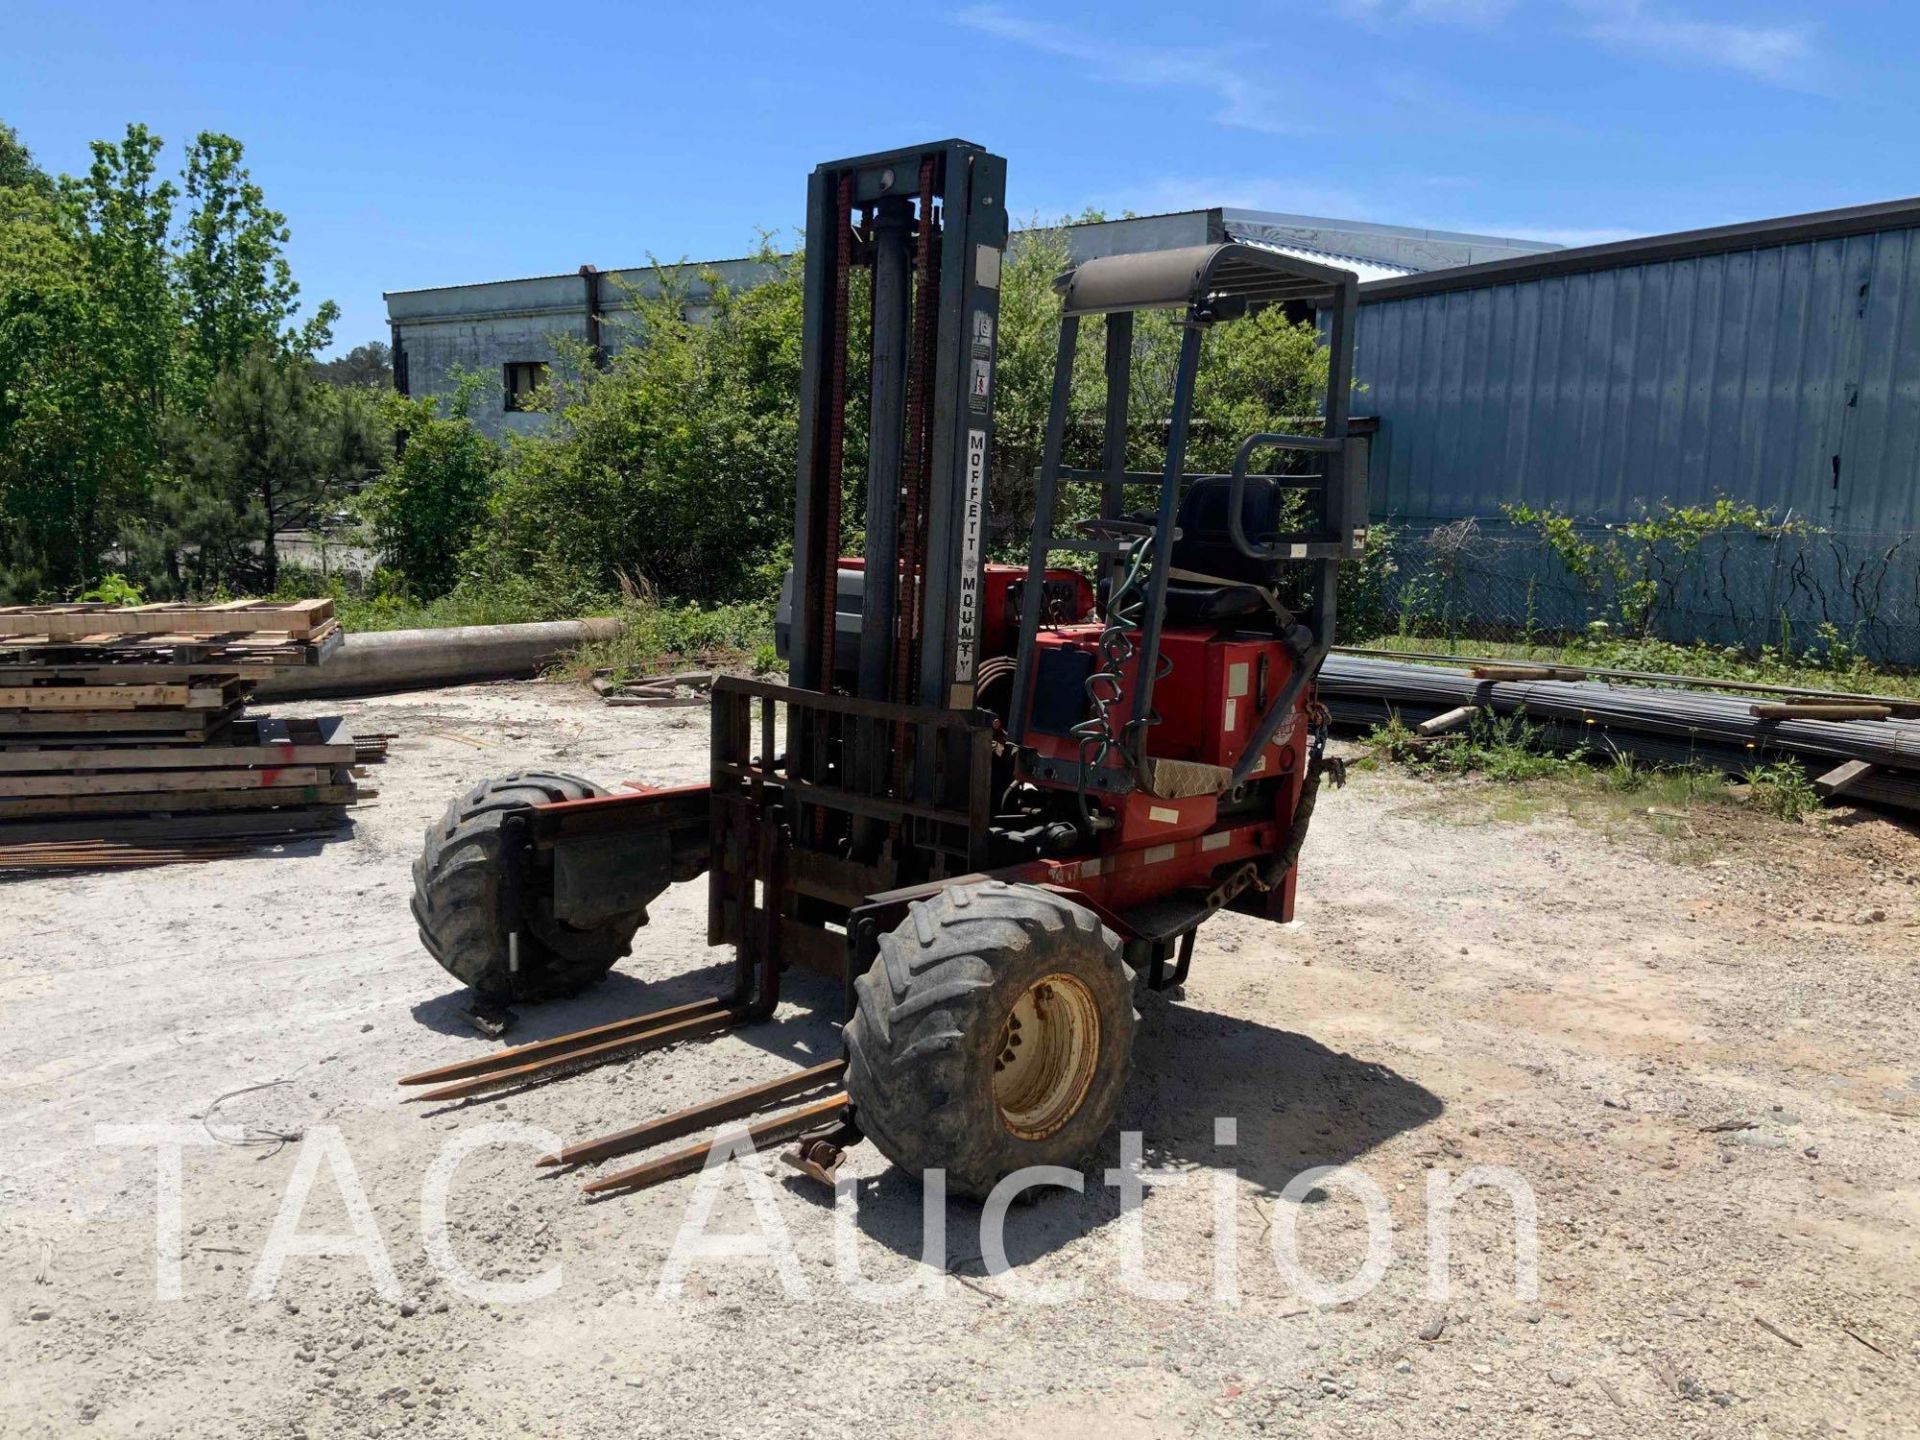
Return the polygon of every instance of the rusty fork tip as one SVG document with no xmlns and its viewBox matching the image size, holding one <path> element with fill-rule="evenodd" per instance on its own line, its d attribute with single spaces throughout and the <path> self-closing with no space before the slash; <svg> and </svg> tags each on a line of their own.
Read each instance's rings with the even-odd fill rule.
<svg viewBox="0 0 1920 1440">
<path fill-rule="evenodd" d="M 533 1163 L 538 1167 L 548 1167 L 560 1165 L 564 1163 L 562 1155 L 557 1154 L 551 1154 L 539 1158 Z"/>
</svg>

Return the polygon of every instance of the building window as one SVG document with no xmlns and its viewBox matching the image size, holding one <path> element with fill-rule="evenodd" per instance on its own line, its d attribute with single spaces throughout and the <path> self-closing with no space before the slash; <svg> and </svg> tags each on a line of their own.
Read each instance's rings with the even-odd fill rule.
<svg viewBox="0 0 1920 1440">
<path fill-rule="evenodd" d="M 548 366 L 545 362 L 510 362 L 504 365 L 504 410 L 510 412 L 525 410 L 533 394 L 547 384 Z"/>
</svg>

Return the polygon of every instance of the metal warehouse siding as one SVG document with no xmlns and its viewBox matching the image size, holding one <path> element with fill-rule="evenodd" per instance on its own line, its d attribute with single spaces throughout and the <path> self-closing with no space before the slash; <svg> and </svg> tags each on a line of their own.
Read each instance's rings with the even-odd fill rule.
<svg viewBox="0 0 1920 1440">
<path fill-rule="evenodd" d="M 1417 524 L 1469 516 L 1497 518 L 1504 503 L 1550 504 L 1583 519 L 1618 521 L 1655 502 L 1706 503 L 1723 494 L 1846 532 L 1906 532 L 1920 520 L 1920 231 L 1905 228 L 1372 300 L 1362 308 L 1358 337 L 1356 410 L 1382 419 L 1373 454 L 1373 509 L 1377 515 Z"/>
</svg>

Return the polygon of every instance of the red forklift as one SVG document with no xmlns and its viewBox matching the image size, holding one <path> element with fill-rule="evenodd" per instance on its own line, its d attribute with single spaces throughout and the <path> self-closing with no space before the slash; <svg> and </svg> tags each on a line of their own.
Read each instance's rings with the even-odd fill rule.
<svg viewBox="0 0 1920 1440">
<path fill-rule="evenodd" d="M 1313 679 L 1333 637 L 1338 566 L 1366 542 L 1366 442 L 1348 427 L 1357 278 L 1268 248 L 1232 242 L 1089 260 L 1062 276 L 1058 354 L 1025 566 L 987 563 L 1000 273 L 1009 233 L 1002 158 L 961 140 L 825 163 L 810 177 L 794 559 L 780 614 L 789 683 L 722 677 L 713 688 L 709 784 L 608 794 L 580 778 L 534 772 L 485 783 L 452 804 L 416 863 L 414 910 L 424 942 L 443 966 L 495 1006 L 570 993 L 606 974 L 668 884 L 708 875 L 708 943 L 734 948 L 734 981 L 727 993 L 407 1077 L 426 1100 L 462 1101 L 772 1017 L 791 968 L 832 977 L 844 1006 L 844 1055 L 795 1074 L 566 1148 L 545 1163 L 594 1164 L 769 1111 L 749 1128 L 757 1145 L 799 1141 L 793 1162 L 828 1179 L 846 1146 L 865 1136 L 906 1170 L 943 1169 L 953 1190 L 979 1196 L 1021 1166 L 1083 1163 L 1111 1122 L 1129 1074 L 1136 982 L 1164 989 L 1185 979 L 1199 927 L 1223 908 L 1283 922 L 1293 915 L 1297 862 L 1327 758 Z M 1227 473 L 1186 472 L 1195 385 L 1207 332 L 1272 304 L 1319 316 L 1330 372 L 1317 433 L 1247 435 Z M 1181 336 L 1160 466 L 1127 469 L 1136 314 L 1175 311 Z M 1104 320 L 1105 426 L 1096 464 L 1067 464 L 1070 386 L 1083 319 Z M 864 555 L 842 556 L 849 360 L 857 336 L 870 350 Z M 593 1193 L 637 1188 L 702 1166 L 711 1140 L 593 1180 Z M 869 270 L 870 315 L 851 314 L 854 269 Z M 1057 516 L 1086 515 L 1056 535 Z"/>
</svg>

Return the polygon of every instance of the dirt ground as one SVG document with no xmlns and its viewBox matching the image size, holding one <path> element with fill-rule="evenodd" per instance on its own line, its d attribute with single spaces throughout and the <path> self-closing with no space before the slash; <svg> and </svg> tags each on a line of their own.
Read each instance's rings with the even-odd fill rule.
<svg viewBox="0 0 1920 1440">
<path fill-rule="evenodd" d="M 441 1147 L 494 1121 L 582 1139 L 836 1051 L 832 1025 L 795 1005 L 763 1029 L 652 1054 L 507 1099 L 436 1111 L 404 1103 L 395 1076 L 487 1049 L 459 1020 L 460 995 L 418 946 L 406 905 L 418 835 L 459 787 L 535 762 L 611 781 L 692 782 L 705 768 L 704 713 L 606 709 L 574 689 L 524 684 L 300 707 L 399 735 L 352 837 L 283 854 L 134 873 L 23 879 L 0 888 L 0 1435 L 885 1435 L 1278 1435 L 1879 1436 L 1920 1434 L 1920 929 L 1920 841 L 1883 819 L 1844 814 L 1804 827 L 1717 809 L 1688 820 L 1685 847 L 1645 826 L 1497 818 L 1475 793 L 1366 774 L 1319 806 L 1293 926 L 1225 917 L 1204 931 L 1184 995 L 1148 997 L 1122 1127 L 1143 1132 L 1148 1165 L 1187 1179 L 1153 1187 L 1133 1217 L 1096 1169 L 1079 1194 L 1047 1188 L 1006 1218 L 1009 1273 L 987 1274 L 978 1204 L 951 1202 L 944 1247 L 920 1264 L 921 1191 L 863 1146 L 852 1254 L 872 1282 L 930 1277 L 929 1291 L 884 1304 L 839 1283 L 831 1196 L 767 1156 L 757 1192 L 737 1168 L 720 1174 L 711 1229 L 787 1234 L 795 1260 L 699 1258 L 674 1295 L 661 1282 L 699 1180 L 588 1204 L 575 1177 L 535 1172 L 526 1139 L 474 1147 L 451 1177 L 446 1241 L 471 1280 L 560 1279 L 543 1299 L 481 1301 L 428 1251 L 421 1196 Z M 522 1041 L 712 992 L 724 974 L 703 944 L 703 885 L 670 891 L 613 979 L 580 999 L 523 1013 Z M 1449 1297 L 1428 1297 L 1428 1176 L 1509 1166 L 1538 1203 L 1538 1298 L 1515 1295 L 1513 1203 L 1484 1187 L 1456 1203 Z M 1359 1166 L 1392 1210 L 1391 1261 L 1369 1294 L 1309 1304 L 1272 1251 L 1291 1232 L 1300 1268 L 1332 1285 L 1363 1258 L 1367 1212 L 1340 1186 L 1281 1196 L 1295 1174 L 1323 1163 Z M 166 1124 L 203 1141 L 180 1151 L 181 1298 L 157 1295 L 155 1148 L 100 1141 L 96 1126 Z M 250 1299 L 269 1234 L 304 1164 L 312 1183 L 297 1231 L 310 1238 L 375 1229 L 398 1286 L 381 1295 L 365 1254 L 291 1254 L 267 1298 Z M 1139 1232 L 1149 1277 L 1185 1295 L 1135 1294 L 1121 1262 Z M 1237 1248 L 1238 1304 L 1215 1298 L 1228 1249 Z M 1053 1305 L 1030 1299 L 1041 1284 L 1078 1291 Z M 1237 1121 L 1237 1144 L 1216 1143 L 1216 1117 Z"/>
</svg>

